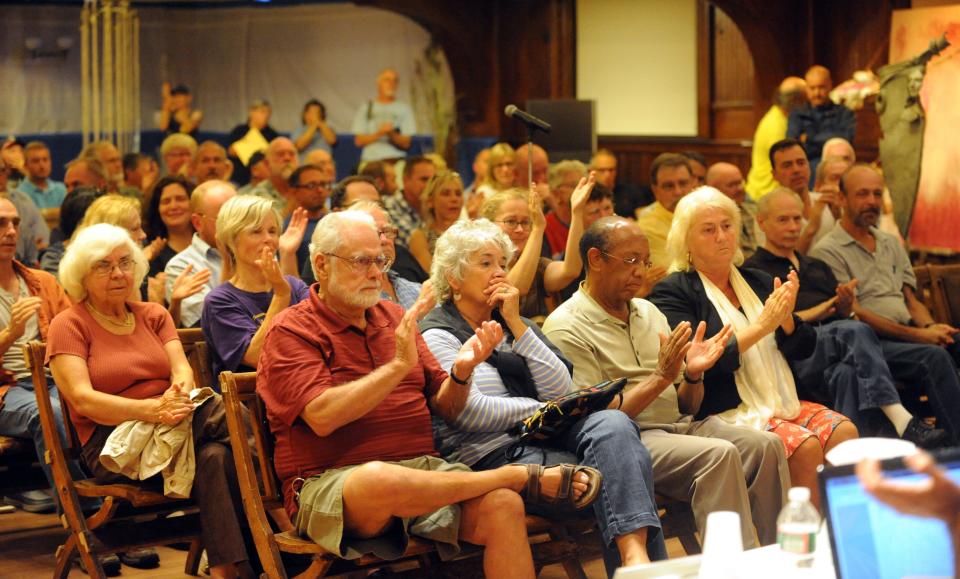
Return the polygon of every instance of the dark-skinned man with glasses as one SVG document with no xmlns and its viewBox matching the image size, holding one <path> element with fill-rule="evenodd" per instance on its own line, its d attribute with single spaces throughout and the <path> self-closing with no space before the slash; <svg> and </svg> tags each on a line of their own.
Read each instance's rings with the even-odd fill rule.
<svg viewBox="0 0 960 579">
<path fill-rule="evenodd" d="M 716 363 L 733 334 L 729 325 L 712 337 L 705 336 L 705 324 L 693 329 L 686 321 L 671 330 L 665 316 L 649 301 L 635 297 L 644 285 L 651 265 L 649 243 L 639 225 L 618 216 L 599 219 L 584 232 L 579 247 L 587 276 L 577 292 L 548 316 L 542 330 L 574 365 L 573 385 L 582 389 L 608 379 L 625 377 L 629 380 L 620 409 L 636 421 L 641 430 L 641 439 L 653 459 L 655 489 L 659 494 L 691 503 L 698 528 L 702 534 L 707 514 L 718 509 L 739 512 L 744 548 L 776 541 L 776 519 L 790 481 L 782 443 L 775 435 L 725 423 L 716 417 L 693 420 L 703 396 L 703 373 Z M 664 363 L 676 357 L 676 364 Z"/>
</svg>

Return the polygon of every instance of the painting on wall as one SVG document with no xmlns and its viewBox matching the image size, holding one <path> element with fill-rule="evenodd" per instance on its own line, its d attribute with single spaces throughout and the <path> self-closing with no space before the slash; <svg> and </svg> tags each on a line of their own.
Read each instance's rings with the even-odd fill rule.
<svg viewBox="0 0 960 579">
<path fill-rule="evenodd" d="M 956 171 L 960 163 L 960 142 L 956 135 L 960 122 L 960 101 L 956 98 L 960 91 L 960 5 L 893 11 L 889 62 L 895 63 L 911 59 L 927 50 L 932 40 L 945 35 L 950 45 L 929 61 L 920 91 L 920 100 L 925 118 L 920 176 L 912 218 L 908 231 L 910 245 L 917 249 L 960 251 L 960 172 Z"/>
</svg>

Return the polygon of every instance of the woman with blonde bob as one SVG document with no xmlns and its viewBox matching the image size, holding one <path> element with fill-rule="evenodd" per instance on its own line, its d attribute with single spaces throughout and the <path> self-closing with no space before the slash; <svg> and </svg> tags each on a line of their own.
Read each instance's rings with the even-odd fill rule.
<svg viewBox="0 0 960 579">
<path fill-rule="evenodd" d="M 823 463 L 825 453 L 842 441 L 857 437 L 857 429 L 847 418 L 819 404 L 799 400 L 794 376 L 787 360 L 804 360 L 814 352 L 817 335 L 812 327 L 793 314 L 800 283 L 794 271 L 786 280 L 772 279 L 764 272 L 742 267 L 743 255 L 739 248 L 740 214 L 735 202 L 712 187 L 701 187 L 683 198 L 677 205 L 667 243 L 673 273 L 656 285 L 649 298 L 667 317 L 672 327 L 685 321 L 695 327 L 703 320 L 711 336 L 730 324 L 735 332 L 717 363 L 703 375 L 704 397 L 696 419 L 715 414 L 729 423 L 774 432 L 784 443 L 793 485 L 809 487 L 817 500 L 816 468 Z"/>
<path fill-rule="evenodd" d="M 438 237 L 460 218 L 462 213 L 464 188 L 459 173 L 445 169 L 437 172 L 427 185 L 421 195 L 421 203 L 420 207 L 422 226 L 412 232 L 408 244 L 410 251 L 424 270 L 430 272 L 433 254 Z"/>
<path fill-rule="evenodd" d="M 467 205 L 467 213 L 470 218 L 476 218 L 480 216 L 481 208 L 487 198 L 498 192 L 507 190 L 513 187 L 516 168 L 516 152 L 508 143 L 498 143 L 489 149 L 486 174 L 478 177 L 481 181 L 469 199 Z"/>
<path fill-rule="evenodd" d="M 548 303 L 549 294 L 559 292 L 575 280 L 580 274 L 582 267 L 579 245 L 583 230 L 584 208 L 596 181 L 592 172 L 589 177 L 580 180 L 570 199 L 572 217 L 563 260 L 553 260 L 540 256 L 546 224 L 539 195 L 532 196 L 520 188 L 511 188 L 494 194 L 486 200 L 481 209 L 481 216 L 495 223 L 509 237 L 516 249 L 509 266 L 508 279 L 519 290 L 521 298 L 521 314 L 540 323 L 556 305 Z"/>
<path fill-rule="evenodd" d="M 141 284 L 149 263 L 126 229 L 102 223 L 89 226 L 75 235 L 60 264 L 60 282 L 76 305 L 60 313 L 51 323 L 47 344 L 47 360 L 56 383 L 72 409 L 70 416 L 82 446 L 81 458 L 99 483 L 129 483 L 131 479 L 105 469 L 98 457 L 115 426 L 130 420 L 169 425 L 192 419 L 196 470 L 191 495 L 199 506 L 202 540 L 206 548 L 212 577 L 251 576 L 242 530 L 246 527 L 241 504 L 230 497 L 239 497 L 222 400 L 216 396 L 195 409 L 188 393 L 195 387 L 193 373 L 169 313 L 159 304 L 130 300 L 131 292 Z"/>
<path fill-rule="evenodd" d="M 211 350 L 211 362 L 215 376 L 224 371 L 246 371 L 255 369 L 267 328 L 275 315 L 290 305 L 298 303 L 309 295 L 309 287 L 296 276 L 284 275 L 276 258 L 280 237 L 281 216 L 271 201 L 255 196 L 236 196 L 227 201 L 222 207 L 217 218 L 216 237 L 219 250 L 223 258 L 223 283 L 210 292 L 205 299 L 201 319 L 201 326 Z"/>
</svg>

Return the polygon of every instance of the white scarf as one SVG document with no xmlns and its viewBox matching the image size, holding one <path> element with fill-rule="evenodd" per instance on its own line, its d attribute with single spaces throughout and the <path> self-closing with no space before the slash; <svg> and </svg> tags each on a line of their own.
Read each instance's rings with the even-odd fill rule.
<svg viewBox="0 0 960 579">
<path fill-rule="evenodd" d="M 740 368 L 735 373 L 735 381 L 741 401 L 738 407 L 723 412 L 719 416 L 728 423 L 746 426 L 762 431 L 771 417 L 790 419 L 796 417 L 801 409 L 792 372 L 777 345 L 774 334 L 770 332 L 745 352 L 740 352 Z M 723 323 L 731 325 L 735 332 L 743 329 L 758 319 L 763 309 L 763 304 L 736 267 L 731 266 L 730 283 L 743 309 L 742 313 L 719 288 L 704 275 L 698 272 L 710 301 L 717 310 Z"/>
</svg>

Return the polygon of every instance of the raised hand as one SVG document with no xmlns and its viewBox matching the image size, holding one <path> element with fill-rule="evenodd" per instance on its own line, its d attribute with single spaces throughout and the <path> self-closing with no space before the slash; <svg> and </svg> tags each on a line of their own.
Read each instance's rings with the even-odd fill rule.
<svg viewBox="0 0 960 579">
<path fill-rule="evenodd" d="M 209 281 L 212 275 L 209 269 L 205 268 L 195 273 L 191 274 L 193 268 L 193 264 L 188 264 L 174 282 L 171 294 L 171 301 L 181 301 L 201 291 Z"/>
<path fill-rule="evenodd" d="M 666 269 L 660 266 L 652 266 L 645 271 L 642 287 L 638 291 L 635 297 L 644 298 L 649 295 L 656 284 L 667 276 L 667 272 Z"/>
<path fill-rule="evenodd" d="M 505 320 L 520 321 L 519 290 L 511 284 L 507 278 L 504 276 L 497 279 L 482 292 L 487 296 L 487 304 L 499 308 L 501 314 Z"/>
<path fill-rule="evenodd" d="M 396 348 L 395 360 L 408 369 L 416 365 L 418 361 L 418 354 L 416 337 L 417 333 L 417 320 L 427 313 L 435 304 L 435 300 L 431 301 L 428 296 L 421 295 L 418 299 L 403 316 L 395 332 Z"/>
<path fill-rule="evenodd" d="M 590 171 L 588 177 L 581 178 L 572 195 L 570 201 L 572 214 L 580 215 L 585 207 L 596 181 L 595 171 Z"/>
<path fill-rule="evenodd" d="M 148 301 L 161 304 L 162 305 L 166 303 L 165 294 L 165 278 L 166 276 L 164 272 L 160 272 L 156 276 L 148 278 Z"/>
<path fill-rule="evenodd" d="M 10 314 L 10 321 L 4 331 L 9 339 L 15 341 L 24 335 L 26 323 L 29 319 L 38 312 L 42 304 L 42 298 L 35 296 L 19 298 L 11 307 Z"/>
<path fill-rule="evenodd" d="M 301 245 L 305 234 L 308 223 L 308 213 L 305 208 L 299 207 L 292 211 L 290 221 L 286 229 L 280 237 L 278 244 L 278 248 L 281 254 L 291 254 L 296 252 Z"/>
<path fill-rule="evenodd" d="M 660 346 L 657 366 L 655 373 L 659 375 L 671 383 L 675 382 L 681 370 L 685 357 L 691 346 L 689 342 L 692 332 L 690 322 L 680 322 L 669 336 L 659 333 Z"/>
<path fill-rule="evenodd" d="M 691 376 L 698 376 L 713 366 L 723 353 L 726 344 L 734 333 L 731 325 L 725 325 L 719 332 L 709 339 L 705 340 L 706 323 L 701 320 L 686 355 L 686 365 L 687 373 Z"/>
<path fill-rule="evenodd" d="M 546 223 L 543 211 L 543 199 L 541 196 L 541 192 L 535 184 L 531 183 L 530 188 L 528 205 L 531 218 L 533 231 L 543 231 Z"/>
<path fill-rule="evenodd" d="M 158 236 L 143 248 L 143 253 L 148 262 L 153 260 L 167 244 L 167 239 Z"/>
<path fill-rule="evenodd" d="M 789 289 L 785 284 L 781 284 L 779 278 L 774 279 L 774 290 L 767 299 L 756 323 L 761 327 L 765 334 L 772 332 L 783 323 L 786 316 L 792 313 L 788 294 Z"/>
<path fill-rule="evenodd" d="M 458 378 L 463 379 L 473 373 L 474 368 L 487 359 L 496 347 L 503 339 L 503 328 L 495 321 L 485 321 L 475 330 L 475 334 L 463 344 L 457 355 L 451 368 L 456 374 Z"/>
<path fill-rule="evenodd" d="M 272 247 L 268 245 L 261 249 L 260 257 L 254 261 L 264 276 L 264 277 L 270 284 L 275 295 L 285 296 L 289 296 L 291 289 L 289 283 L 284 276 L 279 264 L 276 258 Z"/>
<path fill-rule="evenodd" d="M 876 460 L 865 460 L 856 465 L 856 472 L 866 490 L 878 499 L 903 513 L 927 517 L 934 517 L 946 522 L 955 533 L 960 522 L 958 515 L 960 508 L 960 489 L 934 461 L 930 455 L 922 451 L 917 454 L 905 457 L 903 462 L 913 471 L 927 476 L 917 482 L 906 483 L 884 478 Z"/>
</svg>

